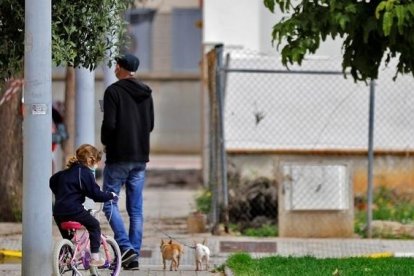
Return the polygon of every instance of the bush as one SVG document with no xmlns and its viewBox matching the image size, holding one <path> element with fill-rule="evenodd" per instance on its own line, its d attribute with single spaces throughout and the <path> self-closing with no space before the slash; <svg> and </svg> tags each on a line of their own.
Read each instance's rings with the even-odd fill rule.
<svg viewBox="0 0 414 276">
<path fill-rule="evenodd" d="M 200 194 L 196 196 L 195 201 L 196 205 L 196 209 L 197 211 L 205 214 L 209 214 L 211 210 L 211 205 L 212 195 L 210 190 L 208 189 L 204 189 Z"/>
<path fill-rule="evenodd" d="M 373 220 L 385 220 L 394 221 L 406 224 L 413 223 L 414 215 L 414 204 L 413 199 L 409 196 L 397 193 L 396 191 L 384 186 L 380 186 L 374 190 L 373 201 Z M 355 216 L 354 231 L 362 237 L 366 236 L 365 230 L 366 226 L 367 212 L 366 208 L 355 208 Z M 362 206 L 366 206 L 367 200 L 365 196 L 358 199 L 362 202 Z"/>
<path fill-rule="evenodd" d="M 273 237 L 278 236 L 278 230 L 276 225 L 268 224 L 264 224 L 266 225 L 263 225 L 259 228 L 248 228 L 246 229 L 241 233 L 247 236 L 258 237 Z"/>
</svg>

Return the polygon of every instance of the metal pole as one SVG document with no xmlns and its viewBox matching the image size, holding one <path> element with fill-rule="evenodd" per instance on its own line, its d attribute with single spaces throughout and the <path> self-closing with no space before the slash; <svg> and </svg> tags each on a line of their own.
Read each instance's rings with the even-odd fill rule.
<svg viewBox="0 0 414 276">
<path fill-rule="evenodd" d="M 75 72 L 76 88 L 75 112 L 76 116 L 75 121 L 76 129 L 75 142 L 75 146 L 77 147 L 84 143 L 95 144 L 95 108 L 98 104 L 95 100 L 95 85 L 94 83 L 95 79 L 94 77 L 95 75 L 93 70 L 92 72 L 85 68 L 76 68 Z"/>
<path fill-rule="evenodd" d="M 223 63 L 223 45 L 221 45 L 219 52 L 220 54 L 217 59 L 218 63 L 219 74 L 217 87 L 219 88 L 217 92 L 218 97 L 219 101 L 219 110 L 220 146 L 221 183 L 223 203 L 222 201 L 223 206 L 222 210 L 223 214 L 223 220 L 225 232 L 228 233 L 229 231 L 229 214 L 228 205 L 229 205 L 227 181 L 227 161 L 226 144 L 224 128 L 224 118 L 225 88 L 226 76 L 225 70 L 228 66 L 229 61 L 230 57 L 229 55 L 226 56 L 225 65 Z"/>
<path fill-rule="evenodd" d="M 105 89 L 110 85 L 118 80 L 115 75 L 114 70 L 114 62 L 112 62 L 112 67 L 107 66 L 107 62 L 109 62 L 109 57 L 107 57 L 105 63 L 102 67 L 104 76 L 104 89 Z"/>
<path fill-rule="evenodd" d="M 108 86 L 117 81 L 116 74 L 115 76 L 114 70 L 115 66 L 115 62 L 112 58 L 111 60 L 111 55 L 116 52 L 116 48 L 112 47 L 111 49 L 106 50 L 104 61 L 104 63 L 102 66 L 104 77 L 104 88 L 105 90 Z M 117 41 L 116 35 L 108 34 L 107 36 L 109 40 L 114 42 Z M 111 12 L 112 15 L 115 12 Z M 107 65 L 111 63 L 111 66 Z"/>
<path fill-rule="evenodd" d="M 222 205 L 223 217 L 225 226 L 225 230 L 228 234 L 228 219 L 229 221 L 228 212 L 227 170 L 227 158 L 225 146 L 224 118 L 224 82 L 223 49 L 223 45 L 217 45 L 216 48 L 217 57 L 216 86 L 216 91 L 218 100 L 219 116 L 219 143 L 221 180 L 222 196 Z"/>
<path fill-rule="evenodd" d="M 367 199 L 367 237 L 370 238 L 372 237 L 372 231 L 371 227 L 372 217 L 373 192 L 373 170 L 374 154 L 373 150 L 374 130 L 374 122 L 375 100 L 375 83 L 372 79 L 370 82 L 369 112 L 369 122 L 368 145 L 368 176 Z"/>
<path fill-rule="evenodd" d="M 210 212 L 213 231 L 218 221 L 217 210 L 218 206 L 217 199 L 217 183 L 215 175 L 216 175 L 217 169 L 216 154 L 217 156 L 216 145 L 216 138 L 217 134 L 216 127 L 216 106 L 215 97 L 212 93 L 210 100 L 209 108 L 210 106 L 209 115 L 209 129 L 210 133 L 209 140 L 209 167 L 209 187 L 211 190 L 212 195 L 211 202 L 211 210 Z"/>
<path fill-rule="evenodd" d="M 41 275 L 52 275 L 52 251 L 53 247 L 52 238 L 52 195 L 48 185 L 52 170 L 52 153 L 51 149 L 52 141 L 51 129 L 52 125 L 52 118 L 51 53 L 51 0 L 25 0 L 25 44 L 24 67 L 25 86 L 24 91 L 24 106 L 25 114 L 23 124 L 23 219 L 22 225 L 23 229 L 22 247 L 23 251 L 22 276 Z"/>
<path fill-rule="evenodd" d="M 218 88 L 218 74 L 219 70 L 218 59 L 219 52 L 216 46 L 215 51 L 215 78 L 214 76 L 215 84 L 214 92 L 212 95 L 211 112 L 212 116 L 211 125 L 212 134 L 210 138 L 210 158 L 210 174 L 212 194 L 212 219 L 213 235 L 217 229 L 219 222 L 220 207 L 219 204 L 219 190 L 218 167 L 219 129 L 219 110 L 217 92 Z"/>
<path fill-rule="evenodd" d="M 95 74 L 93 70 L 92 72 L 85 68 L 76 68 L 75 71 L 76 90 L 75 103 L 75 126 L 76 130 L 75 139 L 75 149 L 82 144 L 89 143 L 87 144 L 95 145 L 95 108 L 98 104 L 95 100 Z M 86 209 L 94 209 L 94 202 L 92 199 L 86 198 L 84 205 Z"/>
<path fill-rule="evenodd" d="M 216 173 L 215 171 L 217 182 L 217 196 L 219 209 L 218 212 L 219 223 L 220 221 L 220 216 L 223 199 L 222 190 L 222 184 L 223 186 L 222 177 L 222 164 L 221 143 L 222 135 L 221 131 L 222 123 L 221 125 L 222 109 L 221 85 L 222 77 L 222 73 L 223 57 L 222 59 L 223 51 L 223 44 L 219 44 L 215 46 L 216 57 L 215 86 L 215 95 L 217 103 L 216 108 L 217 106 L 216 112 L 217 117 L 216 126 L 216 148 L 215 146 L 216 154 Z"/>
</svg>

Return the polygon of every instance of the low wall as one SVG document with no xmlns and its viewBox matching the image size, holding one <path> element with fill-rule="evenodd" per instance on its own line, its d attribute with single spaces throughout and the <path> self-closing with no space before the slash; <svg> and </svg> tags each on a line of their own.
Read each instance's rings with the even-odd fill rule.
<svg viewBox="0 0 414 276">
<path fill-rule="evenodd" d="M 229 151 L 228 156 L 229 167 L 239 173 L 241 178 L 251 179 L 264 176 L 277 181 L 278 185 L 278 214 L 274 214 L 278 217 L 279 237 L 350 237 L 354 235 L 353 229 L 354 217 L 354 196 L 366 196 L 367 184 L 367 155 L 360 153 L 353 153 L 347 154 L 343 152 L 320 153 L 320 154 L 303 152 L 299 153 L 263 153 L 233 152 Z M 288 210 L 285 205 L 287 193 L 284 186 L 284 174 L 281 167 L 285 164 L 316 164 L 327 165 L 344 164 L 347 169 L 347 178 L 349 197 L 349 205 L 347 209 L 337 210 Z M 397 189 L 401 192 L 413 193 L 414 189 L 414 158 L 410 155 L 398 153 L 382 153 L 376 155 L 374 165 L 374 187 L 381 185 Z"/>
</svg>

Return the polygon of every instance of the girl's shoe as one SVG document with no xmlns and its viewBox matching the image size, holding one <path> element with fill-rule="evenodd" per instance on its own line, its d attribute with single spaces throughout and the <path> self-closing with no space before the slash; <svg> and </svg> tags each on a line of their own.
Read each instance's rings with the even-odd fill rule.
<svg viewBox="0 0 414 276">
<path fill-rule="evenodd" d="M 97 259 L 92 259 L 90 263 L 90 266 L 97 267 L 103 266 L 105 264 L 105 260 L 103 259 L 95 260 Z"/>
</svg>

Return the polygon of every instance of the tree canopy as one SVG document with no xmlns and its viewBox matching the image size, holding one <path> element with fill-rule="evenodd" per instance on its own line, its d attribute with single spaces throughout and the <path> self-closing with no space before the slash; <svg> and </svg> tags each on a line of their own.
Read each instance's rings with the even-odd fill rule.
<svg viewBox="0 0 414 276">
<path fill-rule="evenodd" d="M 354 81 L 372 79 L 377 79 L 379 67 L 383 59 L 387 65 L 392 58 L 398 59 L 395 77 L 399 74 L 410 73 L 414 75 L 414 19 L 414 1 L 410 0 L 307 0 L 300 1 L 294 0 L 264 0 L 265 6 L 274 13 L 277 8 L 285 15 L 281 21 L 274 25 L 272 35 L 273 41 L 278 47 L 282 46 L 281 55 L 284 66 L 295 63 L 301 64 L 306 54 L 313 53 L 318 49 L 321 42 L 329 36 L 333 38 L 340 37 L 344 39 L 342 46 L 343 55 L 342 68 L 344 72 L 349 69 Z"/>
<path fill-rule="evenodd" d="M 134 1 L 130 0 L 90 0 L 86 1 L 76 0 L 52 0 L 52 59 L 55 65 L 68 65 L 76 67 L 81 66 L 86 68 L 93 69 L 104 60 L 105 50 L 112 49 L 118 50 L 120 44 L 124 43 L 125 23 L 123 16 L 125 11 Z M 0 5 L 0 40 L 3 44 L 0 48 L 0 80 L 22 73 L 24 52 L 24 14 L 25 0 L 1 0 Z"/>
</svg>

